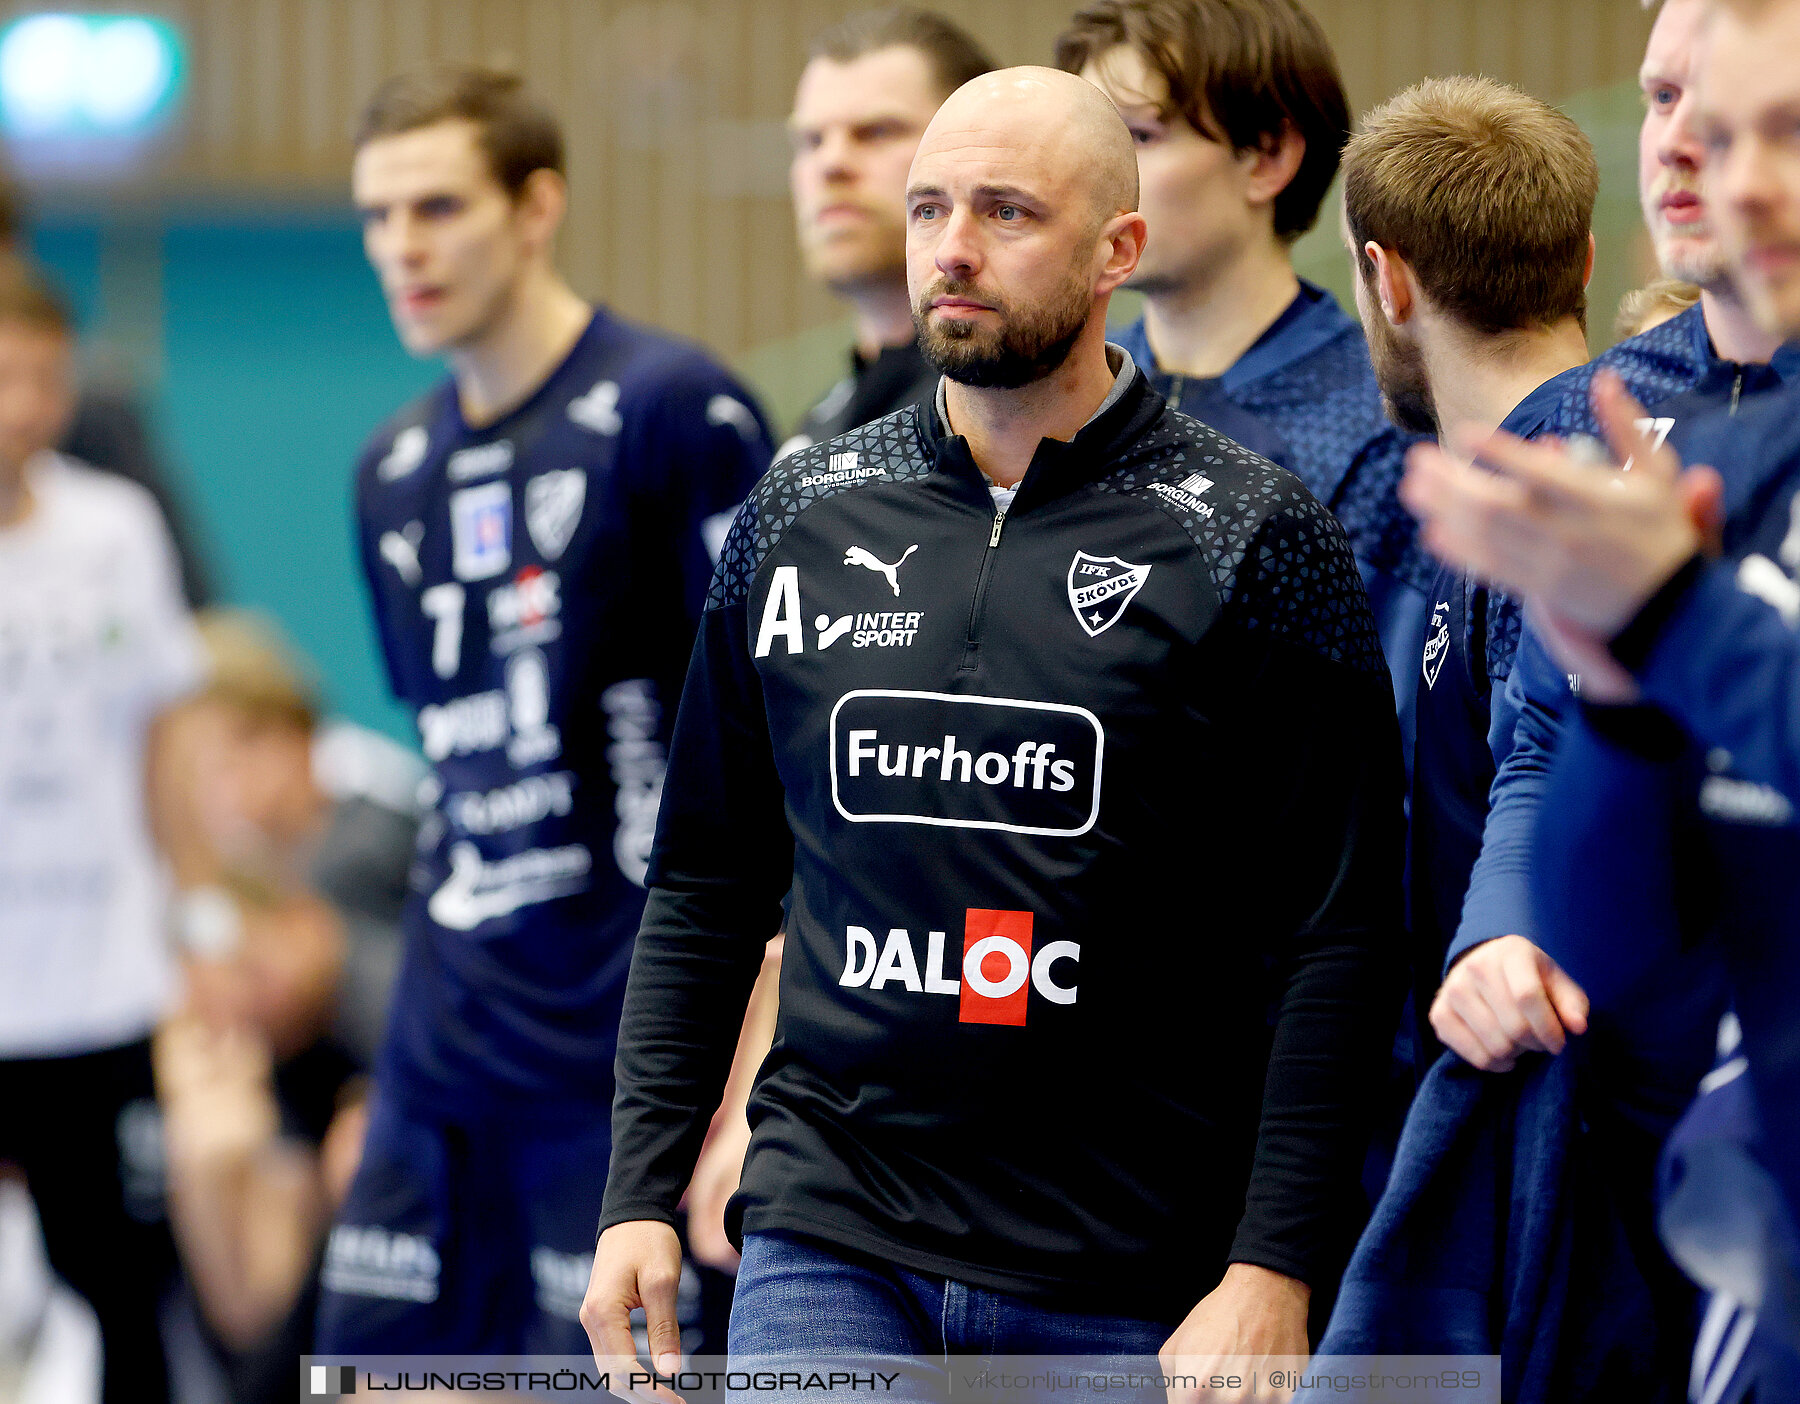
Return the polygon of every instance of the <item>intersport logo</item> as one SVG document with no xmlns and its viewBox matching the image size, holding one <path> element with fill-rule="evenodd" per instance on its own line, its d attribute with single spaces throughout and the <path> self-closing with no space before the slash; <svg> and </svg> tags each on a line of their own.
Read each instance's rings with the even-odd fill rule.
<svg viewBox="0 0 1800 1404">
<path fill-rule="evenodd" d="M 852 823 L 898 823 L 996 830 L 1027 835 L 1078 836 L 1089 831 L 1097 820 L 1105 737 L 1099 719 L 1083 708 L 1063 704 L 915 691 L 870 689 L 847 692 L 834 707 L 830 719 L 830 769 L 834 807 Z"/>
<path fill-rule="evenodd" d="M 947 931 L 928 931 L 922 967 L 910 931 L 892 927 L 882 943 L 869 928 L 853 925 L 846 928 L 846 962 L 839 986 L 879 991 L 893 984 L 913 993 L 959 997 L 958 1023 L 1025 1027 L 1031 991 L 1053 1004 L 1074 1005 L 1079 992 L 1064 964 L 1079 963 L 1080 943 L 1064 940 L 1050 942 L 1033 951 L 1034 913 L 1027 911 L 967 908 L 958 980 L 945 975 Z"/>
</svg>

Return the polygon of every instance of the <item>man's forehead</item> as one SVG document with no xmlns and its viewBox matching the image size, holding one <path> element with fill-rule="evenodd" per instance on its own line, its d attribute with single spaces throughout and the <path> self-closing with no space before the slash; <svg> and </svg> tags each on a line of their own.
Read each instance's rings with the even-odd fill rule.
<svg viewBox="0 0 1800 1404">
<path fill-rule="evenodd" d="M 962 199 L 1016 199 L 1028 204 L 1047 203 L 1059 194 L 1066 182 L 1041 162 L 1025 158 L 1018 148 L 975 142 L 926 150 L 922 148 L 912 164 L 908 185 L 909 193 L 927 189 Z"/>
<path fill-rule="evenodd" d="M 910 119 L 935 111 L 942 98 L 927 58 L 912 45 L 893 45 L 841 61 L 822 55 L 809 61 L 796 89 L 790 126 L 819 125 L 834 122 L 863 122 L 902 115 Z"/>
<path fill-rule="evenodd" d="M 1745 117 L 1774 108 L 1800 112 L 1800 0 L 1776 0 L 1761 7 L 1749 21 L 1723 5 L 1710 18 L 1696 73 L 1704 113 L 1733 113 Z"/>
<path fill-rule="evenodd" d="M 1652 28 L 1639 74 L 1640 82 L 1669 81 L 1684 83 L 1690 80 L 1697 62 L 1699 45 L 1708 15 L 1707 0 L 1666 0 Z"/>
<path fill-rule="evenodd" d="M 463 185 L 487 176 L 487 163 L 479 145 L 479 130 L 475 123 L 462 119 L 449 119 L 411 130 L 372 138 L 356 151 L 353 166 L 353 183 L 359 187 L 366 185 L 411 184 L 421 182 Z"/>
</svg>

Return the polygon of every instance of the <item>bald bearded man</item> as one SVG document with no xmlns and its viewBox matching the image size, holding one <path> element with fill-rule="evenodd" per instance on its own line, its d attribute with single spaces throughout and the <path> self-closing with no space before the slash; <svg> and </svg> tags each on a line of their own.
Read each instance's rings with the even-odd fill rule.
<svg viewBox="0 0 1800 1404">
<path fill-rule="evenodd" d="M 728 535 L 681 705 L 621 1034 L 610 1177 L 584 1320 L 602 1363 L 631 1356 L 630 1310 L 642 1304 L 657 1367 L 676 1366 L 674 1211 L 724 1080 L 746 998 L 791 889 L 779 1029 L 748 1108 L 754 1133 L 730 1225 L 744 1252 L 731 1323 L 733 1357 L 846 1353 L 931 1360 L 959 1354 L 1305 1354 L 1309 1294 L 1330 1284 L 1354 1220 L 1366 1088 L 1377 1084 L 1396 1002 L 1401 768 L 1390 689 L 1357 569 L 1338 524 L 1293 477 L 1168 406 L 1103 330 L 1109 296 L 1132 272 L 1144 243 L 1130 137 L 1109 101 L 1072 75 L 1029 67 L 973 79 L 946 102 L 924 135 L 908 181 L 908 280 L 922 349 L 943 373 L 935 406 L 914 406 L 786 459 L 753 494 Z"/>
</svg>

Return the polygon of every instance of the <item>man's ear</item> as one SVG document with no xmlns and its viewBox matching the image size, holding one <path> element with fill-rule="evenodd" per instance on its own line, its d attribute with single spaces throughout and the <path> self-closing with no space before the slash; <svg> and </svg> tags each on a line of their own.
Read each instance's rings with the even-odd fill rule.
<svg viewBox="0 0 1800 1404">
<path fill-rule="evenodd" d="M 1135 270 L 1143 252 L 1147 237 L 1147 223 L 1141 214 L 1129 212 L 1116 215 L 1103 226 L 1100 236 L 1104 259 L 1095 291 L 1097 295 L 1108 294 L 1124 283 Z"/>
<path fill-rule="evenodd" d="M 1364 254 L 1374 263 L 1377 299 L 1388 322 L 1397 327 L 1409 321 L 1416 310 L 1415 290 L 1410 268 L 1398 253 L 1371 240 L 1364 244 Z"/>
<path fill-rule="evenodd" d="M 1240 153 L 1246 172 L 1245 196 L 1252 205 L 1270 205 L 1296 176 L 1305 155 L 1305 139 L 1292 124 L 1284 124 L 1279 135 L 1268 137 L 1257 147 Z"/>
<path fill-rule="evenodd" d="M 522 233 L 535 252 L 548 250 L 565 215 L 567 204 L 567 188 L 563 176 L 550 168 L 539 168 L 528 175 L 515 200 L 515 218 Z"/>
</svg>

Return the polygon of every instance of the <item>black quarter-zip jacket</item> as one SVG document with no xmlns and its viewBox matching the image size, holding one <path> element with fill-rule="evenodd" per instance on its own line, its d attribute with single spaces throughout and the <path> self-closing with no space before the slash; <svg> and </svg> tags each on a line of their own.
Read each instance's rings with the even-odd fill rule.
<svg viewBox="0 0 1800 1404">
<path fill-rule="evenodd" d="M 725 1079 L 750 985 L 791 888 L 777 1036 L 749 1104 L 753 1136 L 732 1226 L 797 1233 L 928 1273 L 1094 1310 L 1178 1319 L 1238 1260 L 1322 1284 L 1354 1235 L 1367 1097 L 1385 1060 L 1399 988 L 1401 764 L 1389 682 L 1356 566 L 1338 524 L 1293 476 L 1175 411 L 1135 374 L 1072 442 L 1044 441 L 1003 516 L 963 441 L 917 405 L 792 456 L 772 469 L 736 519 L 716 574 L 676 722 L 646 909 L 631 968 L 620 1042 L 613 1153 L 601 1225 L 672 1217 Z"/>
</svg>

